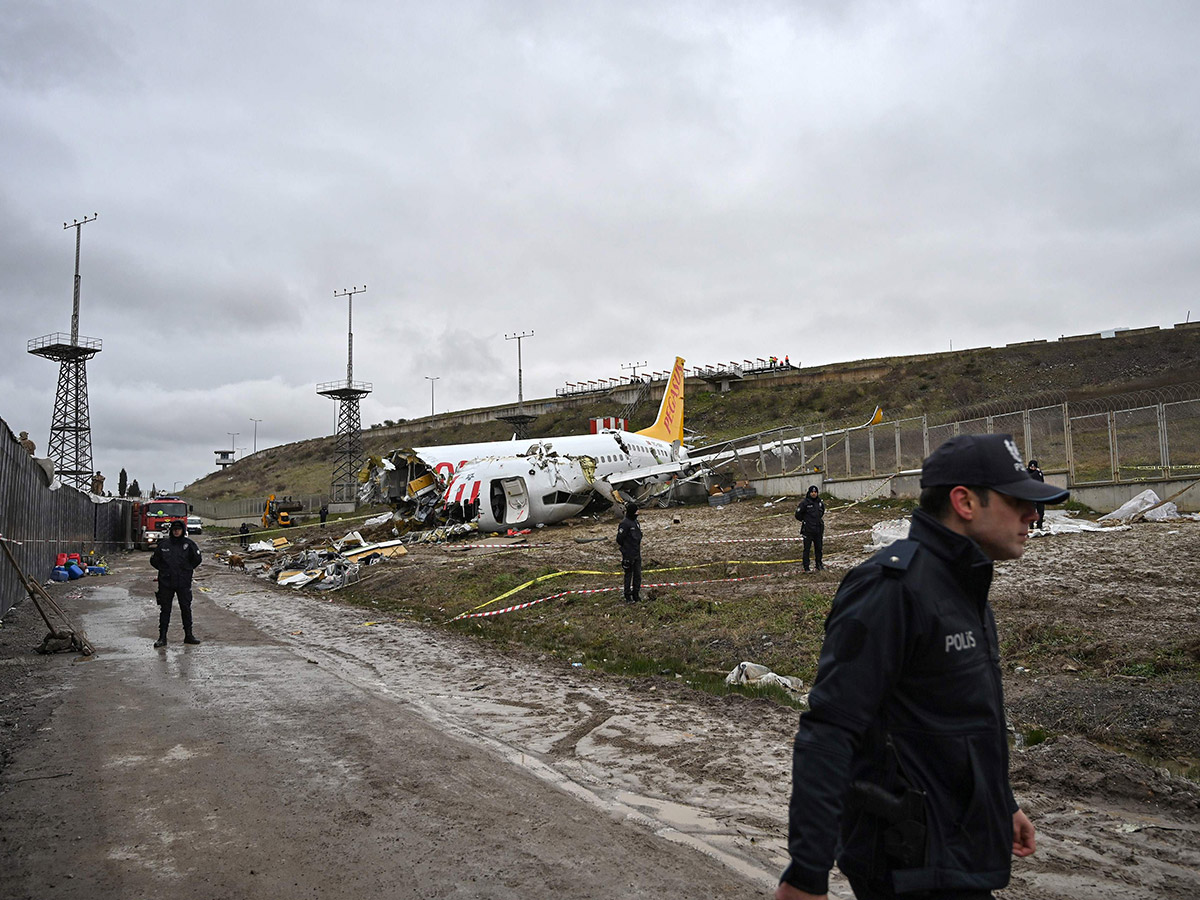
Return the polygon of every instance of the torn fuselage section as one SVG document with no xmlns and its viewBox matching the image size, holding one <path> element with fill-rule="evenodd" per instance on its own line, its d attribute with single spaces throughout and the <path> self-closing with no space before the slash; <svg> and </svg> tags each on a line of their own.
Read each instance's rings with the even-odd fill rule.
<svg viewBox="0 0 1200 900">
<path fill-rule="evenodd" d="M 394 451 L 386 457 L 372 459 L 363 498 L 365 502 L 385 502 L 393 506 L 403 518 L 420 523 L 438 524 L 437 511 L 446 482 L 454 468 L 449 464 L 438 465 L 435 461 L 423 458 L 415 449 L 403 448 Z"/>
<path fill-rule="evenodd" d="M 596 502 L 607 505 L 595 492 L 596 461 L 592 456 L 559 454 L 548 444 L 533 444 L 521 455 L 485 457 L 461 462 L 456 469 L 451 463 L 436 463 L 416 451 L 395 451 L 378 469 L 379 492 L 404 516 L 429 525 L 447 522 L 476 522 L 480 531 L 503 531 L 511 528 L 556 523 L 579 514 Z"/>
</svg>

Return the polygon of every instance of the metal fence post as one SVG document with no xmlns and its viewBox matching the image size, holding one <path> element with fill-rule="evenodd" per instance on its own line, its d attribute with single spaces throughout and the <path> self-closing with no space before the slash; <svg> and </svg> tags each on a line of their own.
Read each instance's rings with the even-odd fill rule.
<svg viewBox="0 0 1200 900">
<path fill-rule="evenodd" d="M 1110 461 L 1112 479 L 1115 483 L 1120 481 L 1119 460 L 1119 454 L 1117 446 L 1117 442 L 1115 416 L 1114 412 L 1110 410 L 1107 414 L 1109 437 Z"/>
<path fill-rule="evenodd" d="M 1069 403 L 1065 400 L 1062 404 L 1062 408 L 1064 428 L 1064 447 L 1066 458 L 1068 473 L 1068 484 L 1071 485 L 1075 483 L 1075 466 L 1073 450 L 1071 423 L 1069 408 Z"/>
<path fill-rule="evenodd" d="M 1170 466 L 1168 437 L 1166 425 L 1166 419 L 1165 406 L 1162 402 L 1157 405 L 1157 414 L 1159 437 L 1160 460 L 1162 469 L 1162 474 L 1164 478 L 1170 478 Z"/>
</svg>

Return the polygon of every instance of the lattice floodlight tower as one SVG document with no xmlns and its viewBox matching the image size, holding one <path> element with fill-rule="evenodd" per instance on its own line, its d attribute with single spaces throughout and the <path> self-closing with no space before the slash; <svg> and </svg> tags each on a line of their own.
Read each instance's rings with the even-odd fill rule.
<svg viewBox="0 0 1200 900">
<path fill-rule="evenodd" d="M 64 229 L 75 228 L 76 238 L 73 307 L 70 334 L 54 333 L 29 340 L 27 347 L 29 353 L 59 362 L 60 366 L 48 446 L 48 456 L 56 462 L 56 474 L 62 482 L 83 491 L 90 491 L 92 475 L 92 450 L 86 367 L 86 361 L 102 350 L 102 340 L 79 336 L 80 286 L 80 247 L 82 226 L 97 219 L 97 213 L 71 224 L 64 223 Z"/>
<path fill-rule="evenodd" d="M 339 403 L 337 432 L 335 442 L 335 464 L 331 486 L 331 498 L 333 502 L 357 502 L 358 474 L 364 462 L 361 432 L 360 399 L 373 391 L 370 383 L 353 381 L 352 296 L 366 291 L 366 285 L 334 293 L 335 297 L 346 296 L 348 301 L 348 360 L 345 380 L 318 384 L 317 393 L 335 400 Z"/>
</svg>

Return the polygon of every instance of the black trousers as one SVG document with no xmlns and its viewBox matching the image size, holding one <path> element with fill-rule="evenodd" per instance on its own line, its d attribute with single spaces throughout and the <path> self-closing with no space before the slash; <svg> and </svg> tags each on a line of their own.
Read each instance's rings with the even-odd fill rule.
<svg viewBox="0 0 1200 900">
<path fill-rule="evenodd" d="M 806 528 L 803 533 L 803 566 L 806 571 L 810 569 L 810 547 L 815 555 L 815 564 L 818 569 L 823 568 L 822 558 L 823 546 L 823 529 L 815 530 Z"/>
<path fill-rule="evenodd" d="M 161 636 L 165 636 L 170 623 L 173 598 L 177 596 L 180 608 L 180 614 L 186 636 L 192 634 L 193 624 L 191 607 L 192 603 L 192 590 L 190 585 L 182 588 L 160 587 L 156 593 L 156 599 L 160 607 L 159 624 L 159 631 Z"/>
<path fill-rule="evenodd" d="M 622 566 L 624 574 L 624 598 L 628 601 L 639 600 L 642 580 L 642 561 L 640 557 L 634 559 L 622 558 Z"/>
<path fill-rule="evenodd" d="M 993 894 L 987 890 L 952 889 L 943 891 L 921 892 L 914 894 L 897 895 L 887 883 L 846 872 L 856 900 L 992 900 Z"/>
</svg>

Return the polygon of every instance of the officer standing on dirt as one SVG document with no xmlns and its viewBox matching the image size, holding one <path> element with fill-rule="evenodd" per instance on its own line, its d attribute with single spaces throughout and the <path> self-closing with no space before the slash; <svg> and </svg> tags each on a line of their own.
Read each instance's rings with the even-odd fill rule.
<svg viewBox="0 0 1200 900">
<path fill-rule="evenodd" d="M 625 508 L 625 517 L 619 525 L 616 537 L 616 541 L 621 551 L 624 576 L 624 598 L 626 602 L 640 602 L 642 569 L 641 546 L 642 532 L 637 519 L 638 507 L 635 502 L 628 502 Z"/>
<path fill-rule="evenodd" d="M 924 461 L 919 508 L 914 512 L 908 538 L 892 544 L 846 574 L 833 601 L 808 710 L 802 714 L 793 752 L 793 791 L 789 809 L 789 864 L 774 895 L 779 900 L 808 900 L 827 896 L 829 870 L 836 859 L 859 900 L 912 896 L 935 900 L 982 900 L 1009 883 L 1011 856 L 1026 857 L 1036 850 L 1034 827 L 1013 797 L 1008 774 L 1008 748 L 995 622 L 988 600 L 994 561 L 1021 557 L 1037 502 L 1060 502 L 1069 493 L 1031 478 L 1010 435 L 966 435 L 951 438 Z"/>
<path fill-rule="evenodd" d="M 795 518 L 799 521 L 803 542 L 803 567 L 806 572 L 810 571 L 810 547 L 814 552 L 816 570 L 822 570 L 823 539 L 825 506 L 819 495 L 819 488 L 814 485 L 809 487 L 805 497 L 801 501 L 795 513 Z"/>
<path fill-rule="evenodd" d="M 248 544 L 250 529 L 248 523 L 242 522 L 239 528 L 240 544 L 242 548 L 247 548 Z"/>
<path fill-rule="evenodd" d="M 156 599 L 160 607 L 158 640 L 154 644 L 155 649 L 166 646 L 173 597 L 178 597 L 182 622 L 185 634 L 184 643 L 194 645 L 201 643 L 194 635 L 191 607 L 193 570 L 202 562 L 201 553 L 196 543 L 186 535 L 186 522 L 176 519 L 171 522 L 169 536 L 159 541 L 150 558 L 150 563 L 159 572 Z"/>
</svg>

